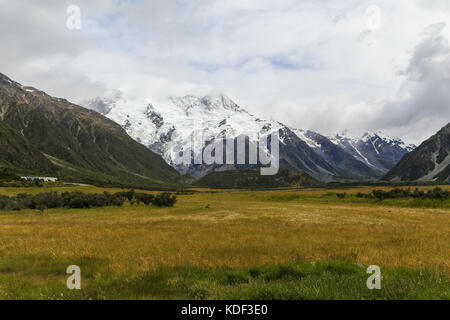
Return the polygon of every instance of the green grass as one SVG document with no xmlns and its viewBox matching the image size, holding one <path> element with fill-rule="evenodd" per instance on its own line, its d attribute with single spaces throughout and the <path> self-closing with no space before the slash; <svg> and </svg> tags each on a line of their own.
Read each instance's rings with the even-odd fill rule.
<svg viewBox="0 0 450 320">
<path fill-rule="evenodd" d="M 370 275 L 366 273 L 367 266 L 341 262 L 331 262 L 313 263 L 300 262 L 276 265 L 270 265 L 236 270 L 224 268 L 207 269 L 195 267 L 180 267 L 172 269 L 162 269 L 146 273 L 139 276 L 110 276 L 104 273 L 104 261 L 88 258 L 77 260 L 82 270 L 82 290 L 68 290 L 65 285 L 66 277 L 64 271 L 69 261 L 54 261 L 48 257 L 41 259 L 40 263 L 32 265 L 32 272 L 26 265 L 35 259 L 23 260 L 20 264 L 0 267 L 3 298 L 12 299 L 193 299 L 273 300 L 355 299 L 359 300 L 376 299 L 434 299 L 450 299 L 450 281 L 446 275 L 425 271 L 385 268 L 381 268 L 381 290 L 369 290 L 365 284 Z M 34 276 L 46 275 L 46 282 L 38 281 L 25 284 L 16 276 L 8 277 L 7 272 L 14 274 L 20 273 L 30 279 Z M 17 281 L 22 284 L 17 286 Z"/>
<path fill-rule="evenodd" d="M 242 193 L 236 200 L 246 201 L 250 199 L 261 201 L 276 202 L 299 202 L 306 203 L 329 204 L 361 205 L 374 206 L 382 206 L 410 208 L 450 208 L 450 200 L 428 199 L 422 199 L 404 198 L 379 200 L 374 198 L 359 198 L 354 191 L 346 195 L 346 198 L 338 198 L 336 194 L 340 192 L 332 192 L 321 190 L 306 192 L 291 190 L 284 192 L 279 191 L 279 192 L 274 191 L 265 193 Z"/>
</svg>

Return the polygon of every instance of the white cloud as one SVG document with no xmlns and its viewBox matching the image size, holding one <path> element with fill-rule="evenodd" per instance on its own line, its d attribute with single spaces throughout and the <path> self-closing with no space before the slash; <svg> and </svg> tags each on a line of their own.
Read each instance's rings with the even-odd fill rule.
<svg viewBox="0 0 450 320">
<path fill-rule="evenodd" d="M 450 121 L 446 105 L 449 97 L 444 93 L 447 79 L 439 78 L 449 55 L 445 41 L 450 35 L 448 27 L 432 34 L 439 39 L 434 48 L 422 31 L 429 26 L 447 20 L 450 16 L 450 7 L 447 0 L 356 1 L 269 0 L 131 1 L 104 0 L 52 1 L 0 1 L 0 37 L 2 44 L 0 55 L 0 71 L 21 82 L 38 87 L 56 96 L 62 96 L 77 102 L 119 88 L 131 94 L 156 99 L 165 95 L 205 94 L 222 91 L 259 117 L 272 117 L 295 127 L 309 128 L 328 133 L 349 129 L 356 131 L 386 129 L 388 133 L 401 135 L 417 142 Z M 83 20 L 82 31 L 71 31 L 66 28 L 66 7 L 74 3 L 81 7 Z M 372 5 L 380 7 L 380 29 L 367 29 L 367 8 Z M 426 57 L 433 57 L 436 61 L 429 63 Z"/>
<path fill-rule="evenodd" d="M 400 89 L 397 97 L 381 105 L 381 112 L 377 113 L 378 118 L 374 122 L 394 129 L 399 133 L 409 134 L 414 139 L 419 139 L 435 133 L 437 128 L 444 125 L 450 121 L 450 46 L 448 41 L 442 34 L 446 26 L 444 22 L 431 25 L 425 29 L 422 40 L 415 48 L 408 65 L 402 73 L 406 80 Z"/>
</svg>

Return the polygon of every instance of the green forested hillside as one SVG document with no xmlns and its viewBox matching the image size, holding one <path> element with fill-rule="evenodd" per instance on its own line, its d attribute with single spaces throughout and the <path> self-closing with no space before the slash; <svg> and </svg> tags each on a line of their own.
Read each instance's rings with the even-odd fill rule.
<svg viewBox="0 0 450 320">
<path fill-rule="evenodd" d="M 0 167 L 13 169 L 15 168 L 19 168 L 24 172 L 33 172 L 41 174 L 44 173 L 55 173 L 57 169 L 39 150 L 22 135 L 4 122 L 0 120 Z"/>
<path fill-rule="evenodd" d="M 0 129 L 1 133 L 0 164 L 22 171 L 53 174 L 70 181 L 115 185 L 136 186 L 166 186 L 175 184 L 179 176 L 175 170 L 165 163 L 163 159 L 132 139 L 119 125 L 94 111 L 72 104 L 65 100 L 52 97 L 36 89 L 25 87 L 0 74 Z"/>
<path fill-rule="evenodd" d="M 285 187 L 314 187 L 323 185 L 322 183 L 313 178 L 308 174 L 302 171 L 298 172 L 293 172 L 286 169 L 280 168 L 279 172 L 274 176 L 262 176 L 259 169 L 243 170 L 234 170 L 215 172 L 209 174 L 200 179 L 195 184 L 203 187 L 232 189 L 233 188 L 248 189 L 259 189 Z"/>
</svg>

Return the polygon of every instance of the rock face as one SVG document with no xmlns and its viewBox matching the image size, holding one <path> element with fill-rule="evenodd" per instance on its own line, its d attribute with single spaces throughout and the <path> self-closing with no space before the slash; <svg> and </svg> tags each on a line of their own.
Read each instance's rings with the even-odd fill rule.
<svg viewBox="0 0 450 320">
<path fill-rule="evenodd" d="M 309 142 L 312 148 L 326 160 L 331 164 L 340 169 L 351 173 L 360 179 L 381 177 L 386 171 L 377 167 L 371 163 L 364 160 L 355 149 L 347 149 L 348 145 L 337 140 L 311 131 L 296 130 L 297 135 L 304 140 Z M 355 151 L 353 153 L 349 151 Z"/>
<path fill-rule="evenodd" d="M 401 140 L 396 138 L 392 138 L 380 132 L 369 132 L 360 137 L 352 137 L 345 134 L 338 134 L 330 138 L 331 141 L 342 148 L 348 153 L 354 156 L 355 158 L 368 165 L 372 168 L 380 172 L 385 173 L 391 169 L 402 159 L 404 155 L 414 150 L 415 146 L 406 144 Z"/>
<path fill-rule="evenodd" d="M 96 112 L 71 103 L 64 99 L 54 98 L 39 90 L 29 87 L 24 87 L 0 73 L 0 133 L 1 137 L 0 150 L 0 161 L 3 165 L 22 172 L 51 173 L 66 179 L 80 182 L 138 186 L 162 186 L 177 180 L 179 176 L 175 170 L 166 164 L 162 158 L 131 138 L 122 127 L 106 117 Z M 109 105 L 105 103 L 101 105 L 103 111 L 107 112 Z"/>
<path fill-rule="evenodd" d="M 135 98 L 127 99 L 120 93 L 115 93 L 104 99 L 98 98 L 88 101 L 84 105 L 99 111 L 125 128 L 129 135 L 163 157 L 171 165 L 183 174 L 187 173 L 198 178 L 214 171 L 221 171 L 229 169 L 251 169 L 259 166 L 247 164 L 209 165 L 201 164 L 177 165 L 175 159 L 188 150 L 193 139 L 201 134 L 206 144 L 215 143 L 224 139 L 235 142 L 239 136 L 250 136 L 248 143 L 255 143 L 257 136 L 264 137 L 276 132 L 280 135 L 280 166 L 296 171 L 304 170 L 316 178 L 325 181 L 344 179 L 375 179 L 380 177 L 392 167 L 408 150 L 400 140 L 386 141 L 382 139 L 375 141 L 376 148 L 365 138 L 361 138 L 356 148 L 350 148 L 342 136 L 342 141 L 335 137 L 331 138 L 312 132 L 291 128 L 279 122 L 260 119 L 251 114 L 224 95 L 200 97 L 191 96 L 179 97 L 171 97 L 161 101 L 140 100 Z M 204 147 L 195 144 L 192 153 L 193 158 L 203 153 Z"/>
<path fill-rule="evenodd" d="M 446 182 L 450 182 L 450 122 L 436 134 L 424 142 L 412 152 L 408 154 L 390 171 L 386 175 L 383 179 L 387 180 L 396 181 Z"/>
</svg>

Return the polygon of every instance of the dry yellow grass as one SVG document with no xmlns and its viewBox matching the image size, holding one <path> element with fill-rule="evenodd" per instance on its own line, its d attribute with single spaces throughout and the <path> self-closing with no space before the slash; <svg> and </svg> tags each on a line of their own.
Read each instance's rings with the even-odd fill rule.
<svg viewBox="0 0 450 320">
<path fill-rule="evenodd" d="M 103 262 L 101 272 L 111 272 L 117 274 L 138 274 L 159 268 L 191 265 L 210 268 L 220 266 L 238 268 L 287 262 L 301 258 L 307 261 L 320 261 L 339 260 L 384 266 L 439 270 L 450 274 L 450 209 L 406 208 L 357 204 L 315 202 L 314 197 L 331 191 L 323 190 L 292 191 L 204 193 L 180 196 L 174 208 L 157 208 L 141 206 L 126 206 L 122 208 L 105 208 L 84 210 L 60 209 L 48 210 L 43 216 L 32 210 L 0 214 L 0 256 L 3 261 L 19 264 L 23 261 L 38 261 L 42 258 L 57 261 L 77 262 L 81 259 L 93 259 Z M 311 201 L 265 201 L 274 195 L 284 195 L 293 193 L 312 196 Z M 105 190 L 91 187 L 69 188 L 89 192 L 99 192 Z M 368 192 L 372 188 L 357 188 L 346 192 Z M 4 194 L 18 193 L 11 188 L 0 190 Z"/>
</svg>

